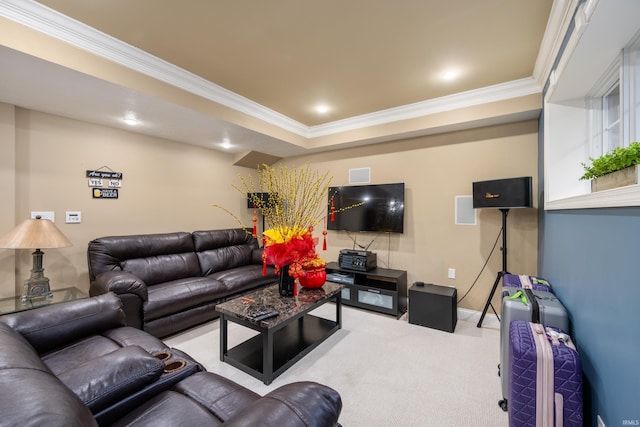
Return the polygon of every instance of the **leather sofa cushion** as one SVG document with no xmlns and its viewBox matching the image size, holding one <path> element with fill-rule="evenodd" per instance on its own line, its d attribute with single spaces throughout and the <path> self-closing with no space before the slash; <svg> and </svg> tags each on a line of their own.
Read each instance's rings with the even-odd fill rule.
<svg viewBox="0 0 640 427">
<path fill-rule="evenodd" d="M 179 279 L 196 276 L 200 276 L 200 267 L 197 256 L 194 252 L 187 252 L 185 253 L 180 253 L 150 256 L 148 257 L 123 260 L 120 264 L 122 270 L 134 274 L 148 286 Z"/>
<path fill-rule="evenodd" d="M 307 427 L 335 425 L 342 408 L 342 401 L 340 396 L 335 390 L 313 382 L 297 382 L 287 384 L 272 391 L 226 421 L 224 426 L 235 427 L 241 427 L 262 425 L 279 426 L 303 426 Z M 265 419 L 265 414 L 269 415 Z"/>
<path fill-rule="evenodd" d="M 36 351 L 20 334 L 4 323 L 0 322 L 0 340 L 2 347 L 0 354 L 0 424 L 4 425 L 27 426 L 55 426 L 84 427 L 97 425 L 91 413 L 75 394 L 56 378 L 40 359 Z"/>
<path fill-rule="evenodd" d="M 229 269 L 214 273 L 207 277 L 218 280 L 224 283 L 228 295 L 232 295 L 252 289 L 265 284 L 276 283 L 277 279 L 273 274 L 273 268 L 268 269 L 270 275 L 262 276 L 262 266 L 254 264 L 252 265 L 247 265 Z"/>
<path fill-rule="evenodd" d="M 203 276 L 207 276 L 213 273 L 231 268 L 252 264 L 252 249 L 247 245 L 243 245 L 241 246 L 232 246 L 216 249 L 198 252 L 197 255 L 201 268 Z"/>
<path fill-rule="evenodd" d="M 85 338 L 80 339 L 68 345 L 41 355 L 43 361 L 52 372 L 57 375 L 67 371 L 88 360 L 99 357 L 117 350 L 123 347 L 134 345 L 140 346 L 149 354 L 167 350 L 167 345 L 155 337 L 141 330 L 131 327 L 120 327 L 105 331 L 100 335 L 91 335 Z"/>
<path fill-rule="evenodd" d="M 25 338 L 35 349 L 37 353 L 42 354 L 75 341 L 80 337 L 91 335 L 113 328 L 125 326 L 125 317 L 120 299 L 115 295 L 111 293 L 84 300 L 82 304 L 57 304 L 41 307 L 36 310 L 29 310 L 2 316 L 2 320 Z"/>
<path fill-rule="evenodd" d="M 88 249 L 88 261 L 90 281 L 93 282 L 98 275 L 106 271 L 121 270 L 121 262 L 125 260 L 145 258 L 166 255 L 194 252 L 193 240 L 190 233 L 182 232 L 171 233 L 102 237 L 89 242 Z"/>
<path fill-rule="evenodd" d="M 114 426 L 186 425 L 211 426 L 220 425 L 232 416 L 245 410 L 246 406 L 260 398 L 257 394 L 221 376 L 208 372 L 201 372 L 192 375 L 181 381 L 170 391 L 164 392 L 142 405 L 114 424 Z"/>
<path fill-rule="evenodd" d="M 85 361 L 97 358 L 120 349 L 122 347 L 113 341 L 101 335 L 92 335 L 79 340 L 71 344 L 41 355 L 43 361 L 56 376 L 74 368 Z"/>
<path fill-rule="evenodd" d="M 167 350 L 167 345 L 157 338 L 142 330 L 132 327 L 122 327 L 106 331 L 101 334 L 123 347 L 133 345 L 138 345 L 151 354 Z"/>
<path fill-rule="evenodd" d="M 243 265 L 248 265 L 253 263 L 253 251 L 258 248 L 257 240 L 248 233 L 248 230 L 240 229 L 227 229 L 223 230 L 194 231 L 192 235 L 195 249 L 197 253 L 201 268 L 201 275 L 206 276 L 215 272 Z"/>
<path fill-rule="evenodd" d="M 221 425 L 221 421 L 214 416 L 203 407 L 187 397 L 179 393 L 172 391 L 166 391 L 157 396 L 135 409 L 119 420 L 111 424 L 111 427 L 138 427 L 161 426 L 207 426 L 213 427 Z"/>
<path fill-rule="evenodd" d="M 208 277 L 192 277 L 184 279 L 158 284 L 148 288 L 148 300 L 143 306 L 144 316 L 145 322 L 175 313 L 213 301 L 221 299 L 227 296 L 228 292 L 223 283 Z"/>
<path fill-rule="evenodd" d="M 0 341 L 2 344 L 2 352 L 0 352 L 0 372 L 11 369 L 23 369 L 36 370 L 51 373 L 48 367 L 43 363 L 35 349 L 17 332 L 5 323 L 0 322 Z"/>
<path fill-rule="evenodd" d="M 191 376 L 182 381 L 175 386 L 174 390 L 188 396 L 206 408 L 219 419 L 224 422 L 238 413 L 246 409 L 247 406 L 260 398 L 260 396 L 252 391 L 226 378 L 211 372 L 202 372 Z"/>
<path fill-rule="evenodd" d="M 58 378 L 77 395 L 93 413 L 97 412 L 123 399 L 159 378 L 162 374 L 164 369 L 164 363 L 137 346 L 122 347 L 115 351 L 102 356 L 90 359 L 59 375 Z"/>
<path fill-rule="evenodd" d="M 50 373 L 29 369 L 13 369 L 0 371 L 0 424 L 9 426 L 32 427 L 52 426 L 77 427 L 87 427 L 98 426 L 90 411 L 74 393 L 63 384 L 60 380 Z"/>
</svg>

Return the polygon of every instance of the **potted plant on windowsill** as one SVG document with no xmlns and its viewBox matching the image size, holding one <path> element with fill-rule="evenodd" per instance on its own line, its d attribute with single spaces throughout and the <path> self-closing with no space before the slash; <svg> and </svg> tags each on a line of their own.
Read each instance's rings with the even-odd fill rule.
<svg viewBox="0 0 640 427">
<path fill-rule="evenodd" d="M 638 184 L 640 181 L 639 170 L 640 172 L 640 142 L 632 142 L 626 147 L 620 147 L 595 159 L 590 158 L 591 166 L 581 163 L 585 170 L 585 174 L 579 180 L 591 180 L 591 191 L 595 192 L 623 186 Z"/>
</svg>

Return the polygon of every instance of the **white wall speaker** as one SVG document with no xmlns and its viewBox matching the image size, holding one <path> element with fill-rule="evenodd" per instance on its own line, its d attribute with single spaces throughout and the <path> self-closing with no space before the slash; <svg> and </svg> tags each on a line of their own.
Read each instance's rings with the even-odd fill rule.
<svg viewBox="0 0 640 427">
<path fill-rule="evenodd" d="M 477 225 L 477 215 L 476 211 L 473 207 L 473 196 L 455 196 L 455 225 Z"/>
<path fill-rule="evenodd" d="M 365 184 L 370 183 L 370 168 L 368 167 L 366 168 L 359 168 L 349 169 L 349 184 Z"/>
</svg>

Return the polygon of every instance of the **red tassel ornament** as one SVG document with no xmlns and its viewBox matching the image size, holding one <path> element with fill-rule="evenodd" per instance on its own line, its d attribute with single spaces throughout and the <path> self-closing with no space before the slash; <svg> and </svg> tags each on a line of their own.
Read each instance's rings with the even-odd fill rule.
<svg viewBox="0 0 640 427">
<path fill-rule="evenodd" d="M 322 232 L 323 236 L 323 244 L 322 248 L 325 252 L 327 249 L 327 241 L 326 237 L 328 233 L 326 229 L 326 215 L 324 218 L 324 228 Z"/>
<path fill-rule="evenodd" d="M 252 237 L 256 238 L 257 236 L 257 223 L 256 208 L 255 203 L 253 207 L 254 209 L 254 214 L 252 219 L 253 225 Z"/>
</svg>

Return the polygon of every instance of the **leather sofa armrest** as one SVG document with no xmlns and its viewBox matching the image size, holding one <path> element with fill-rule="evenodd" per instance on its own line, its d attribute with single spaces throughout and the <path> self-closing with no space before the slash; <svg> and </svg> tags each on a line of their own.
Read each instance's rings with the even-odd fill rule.
<svg viewBox="0 0 640 427">
<path fill-rule="evenodd" d="M 59 374 L 58 378 L 77 395 L 94 414 L 108 406 L 126 398 L 131 394 L 141 389 L 162 376 L 164 368 L 164 363 L 138 346 L 129 346 L 90 360 L 66 372 Z"/>
<path fill-rule="evenodd" d="M 320 427 L 337 426 L 339 417 L 342 407 L 341 397 L 336 391 L 326 386 L 312 382 L 297 382 L 282 386 L 250 404 L 225 422 L 223 426 L 242 426 L 259 425 L 265 427 L 294 426 L 313 426 Z"/>
<path fill-rule="evenodd" d="M 125 317 L 120 299 L 111 292 L 94 298 L 82 299 L 41 307 L 35 310 L 29 310 L 2 316 L 2 320 L 23 336 L 34 348 L 40 354 L 61 347 L 87 336 L 98 334 L 109 329 L 125 326 Z"/>
<path fill-rule="evenodd" d="M 148 298 L 148 292 L 146 284 L 143 281 L 133 274 L 128 272 L 117 270 L 102 273 L 97 276 L 94 282 L 91 283 L 90 288 L 90 295 L 93 296 L 104 294 L 108 292 L 113 292 L 117 294 L 126 294 L 128 293 L 137 295 L 142 301 L 146 301 Z"/>
</svg>

